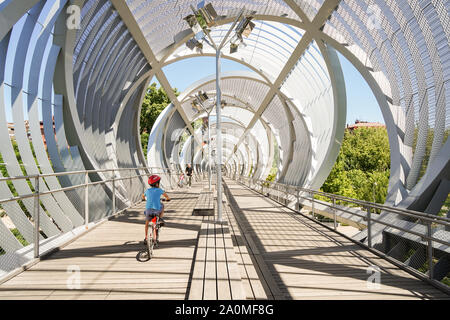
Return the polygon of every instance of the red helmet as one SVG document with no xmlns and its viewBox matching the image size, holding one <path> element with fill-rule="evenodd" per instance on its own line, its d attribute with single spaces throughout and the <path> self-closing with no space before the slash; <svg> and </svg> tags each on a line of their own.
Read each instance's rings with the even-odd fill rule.
<svg viewBox="0 0 450 320">
<path fill-rule="evenodd" d="M 148 184 L 152 185 L 153 184 L 161 180 L 161 178 L 157 175 L 151 175 L 148 180 Z"/>
</svg>

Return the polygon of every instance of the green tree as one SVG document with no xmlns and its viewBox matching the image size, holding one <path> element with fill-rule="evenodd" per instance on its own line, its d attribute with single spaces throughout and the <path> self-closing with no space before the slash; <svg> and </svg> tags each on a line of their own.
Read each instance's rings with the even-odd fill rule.
<svg viewBox="0 0 450 320">
<path fill-rule="evenodd" d="M 385 128 L 358 128 L 352 131 L 346 131 L 337 160 L 321 190 L 326 192 L 373 202 L 384 203 L 387 193 L 390 171 L 390 152 L 387 132 Z"/>
<path fill-rule="evenodd" d="M 171 102 L 165 90 L 161 87 L 158 88 L 156 83 L 152 83 L 149 88 L 148 88 L 142 104 L 140 119 L 140 126 L 141 144 L 145 155 L 147 151 L 148 138 L 154 123 L 160 114 Z M 175 87 L 174 92 L 177 97 L 179 93 Z"/>
</svg>

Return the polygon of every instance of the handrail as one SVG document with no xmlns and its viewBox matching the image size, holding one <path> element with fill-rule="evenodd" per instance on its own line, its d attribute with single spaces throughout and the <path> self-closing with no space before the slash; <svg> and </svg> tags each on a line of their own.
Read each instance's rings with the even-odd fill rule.
<svg viewBox="0 0 450 320">
<path fill-rule="evenodd" d="M 268 181 L 258 179 L 257 182 L 264 184 L 271 184 L 283 186 L 307 193 L 324 196 L 332 199 L 339 200 L 360 205 L 365 208 L 369 207 L 375 209 L 390 211 L 396 213 L 408 216 L 412 216 L 416 218 L 434 222 L 437 220 L 445 222 L 445 225 L 450 226 L 450 219 L 446 217 L 442 217 L 431 214 L 415 211 L 413 210 L 384 205 L 363 200 L 356 199 L 347 197 L 314 190 L 280 183 L 276 182 Z M 256 180 L 245 177 L 241 178 L 248 180 L 254 181 Z"/>
<path fill-rule="evenodd" d="M 65 192 L 81 188 L 84 188 L 84 223 L 87 228 L 89 222 L 89 188 L 96 185 L 112 183 L 112 215 L 116 214 L 116 181 L 124 181 L 142 177 L 155 173 L 165 175 L 171 175 L 178 174 L 179 170 L 172 170 L 164 168 L 152 167 L 132 167 L 130 168 L 115 168 L 109 169 L 87 170 L 72 171 L 60 172 L 22 176 L 4 177 L 0 178 L 0 182 L 22 180 L 34 181 L 33 188 L 35 192 L 28 194 L 24 194 L 5 199 L 0 199 L 0 204 L 32 198 L 34 198 L 34 202 L 32 216 L 34 223 L 34 255 L 37 259 L 40 255 L 39 241 L 40 225 L 40 212 L 42 209 L 40 205 L 40 197 L 53 194 L 60 192 Z M 76 185 L 43 191 L 40 187 L 40 181 L 45 183 L 45 178 L 54 177 L 68 176 L 77 174 L 84 176 L 84 183 Z M 103 180 L 89 182 L 89 174 L 106 173 L 111 172 L 111 177 Z M 130 171 L 131 175 L 117 176 L 116 173 L 125 172 Z M 135 174 L 131 174 L 133 171 Z"/>
<path fill-rule="evenodd" d="M 450 246 L 450 239 L 442 239 L 434 237 L 433 224 L 448 227 L 450 226 L 450 219 L 448 218 L 406 209 L 398 208 L 332 194 L 300 187 L 269 181 L 240 176 L 235 176 L 235 180 L 248 185 L 248 187 L 260 193 L 264 194 L 264 188 L 267 188 L 278 193 L 278 202 L 280 202 L 280 192 L 285 194 L 285 200 L 289 201 L 289 196 L 295 197 L 298 204 L 300 204 L 300 198 L 308 201 L 311 205 L 312 219 L 316 220 L 314 204 L 319 203 L 331 209 L 333 215 L 334 229 L 337 233 L 336 215 L 337 211 L 342 211 L 361 218 L 366 221 L 367 231 L 367 246 L 363 243 L 357 242 L 380 255 L 385 257 L 390 260 L 394 260 L 397 265 L 440 288 L 447 292 L 450 292 L 450 288 L 434 278 L 434 257 L 433 253 L 436 249 L 446 251 Z M 373 239 L 372 230 L 374 223 L 380 224 L 387 227 L 400 231 L 404 234 L 398 236 L 424 245 L 426 249 L 426 255 L 424 258 L 428 264 L 428 273 L 426 274 L 407 265 L 402 261 L 394 258 L 374 247 L 372 243 Z M 413 230 L 397 223 L 392 223 L 374 218 L 371 209 L 376 209 L 409 217 L 415 218 L 416 222 L 405 220 L 396 220 L 399 222 L 408 222 L 414 225 L 423 227 L 424 234 L 419 232 L 423 230 Z M 338 208 L 336 204 L 336 200 L 340 200 L 346 202 L 356 204 L 366 209 L 366 215 L 350 211 L 348 207 Z M 332 203 L 315 199 L 313 195 L 320 195 L 330 199 Z M 405 236 L 408 234 L 418 237 L 417 241 L 409 239 Z M 447 247 L 439 249 L 435 245 L 433 248 L 433 242 L 441 244 Z M 260 187 L 259 191 L 256 186 Z M 295 194 L 291 193 L 295 190 Z"/>
<path fill-rule="evenodd" d="M 371 217 L 371 223 L 377 223 L 405 232 L 415 235 L 424 239 L 434 241 L 445 245 L 450 246 L 450 242 L 432 236 L 427 234 L 422 234 L 415 231 L 403 228 L 399 226 L 379 219 L 375 219 Z M 405 210 L 409 213 L 400 213 L 408 216 L 412 216 L 421 221 L 428 221 L 428 224 L 434 223 L 446 226 L 450 226 L 450 219 L 426 214 L 425 218 L 422 214 L 416 215 L 417 211 Z M 264 184 L 267 188 L 267 182 L 269 185 L 284 186 L 296 190 L 307 190 L 309 194 L 319 193 L 313 190 L 312 190 L 269 181 L 251 179 L 246 177 L 240 177 L 240 179 L 253 182 L 256 185 L 255 181 Z M 364 216 L 341 208 L 339 210 L 362 218 L 367 220 L 370 210 L 367 210 L 368 215 Z M 295 194 L 289 194 L 292 196 L 301 198 L 309 201 L 316 204 L 319 201 L 312 197 L 310 198 Z M 333 201 L 334 205 L 330 203 L 320 201 L 320 203 L 329 207 L 332 209 L 336 209 L 335 202 Z M 332 199 L 340 199 L 336 195 L 322 192 L 319 192 Z M 377 208 L 377 206 L 370 206 L 371 202 L 363 201 L 368 204 L 364 206 L 368 209 L 371 208 Z M 387 206 L 383 206 L 384 210 L 396 213 L 395 210 L 391 210 L 391 207 Z M 271 188 L 275 191 L 281 191 Z M 343 198 L 350 199 L 350 198 L 343 197 Z M 444 218 L 442 219 L 435 219 L 437 218 Z M 352 202 L 351 200 L 346 202 Z M 427 217 L 427 216 L 431 216 L 431 218 Z M 427 226 L 422 224 L 420 225 Z"/>
</svg>

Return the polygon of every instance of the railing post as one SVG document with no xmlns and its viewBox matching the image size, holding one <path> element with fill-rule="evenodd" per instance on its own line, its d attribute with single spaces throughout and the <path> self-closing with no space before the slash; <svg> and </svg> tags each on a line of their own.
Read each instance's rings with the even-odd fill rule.
<svg viewBox="0 0 450 320">
<path fill-rule="evenodd" d="M 116 195 L 115 178 L 115 172 L 116 171 L 112 170 L 112 214 L 113 216 L 116 212 Z"/>
<path fill-rule="evenodd" d="M 86 228 L 88 227 L 89 219 L 89 190 L 88 186 L 89 180 L 89 175 L 87 170 L 85 173 L 85 193 L 84 197 L 85 203 L 84 214 L 85 212 L 85 224 Z"/>
<path fill-rule="evenodd" d="M 369 207 L 367 207 L 367 214 L 368 212 L 367 219 L 367 223 L 368 237 L 368 245 L 370 249 L 372 246 L 372 242 L 371 225 L 371 208 Z"/>
<path fill-rule="evenodd" d="M 315 219 L 315 215 L 314 204 L 314 195 L 311 191 L 310 193 L 311 199 L 312 212 L 312 216 L 314 220 Z"/>
<path fill-rule="evenodd" d="M 433 278 L 433 253 L 432 238 L 431 240 L 432 234 L 432 221 L 428 221 L 427 228 L 428 242 L 428 260 L 429 270 L 428 274 L 431 281 Z"/>
<path fill-rule="evenodd" d="M 334 229 L 337 230 L 337 226 L 336 213 L 337 208 L 336 207 L 336 203 L 335 198 L 332 198 L 333 207 L 333 211 L 334 225 Z"/>
<path fill-rule="evenodd" d="M 288 185 L 286 185 L 285 190 L 286 197 L 285 198 L 285 205 L 288 205 L 289 204 L 288 199 Z"/>
<path fill-rule="evenodd" d="M 38 174 L 35 178 L 35 190 L 34 205 L 34 209 L 33 216 L 35 225 L 34 226 L 34 256 L 35 258 L 39 258 L 39 251 L 40 243 L 39 245 L 40 235 L 40 202 L 39 181 L 39 176 Z"/>
<path fill-rule="evenodd" d="M 300 206 L 299 195 L 300 191 L 297 187 L 296 192 L 297 205 L 296 210 L 300 211 Z"/>
</svg>

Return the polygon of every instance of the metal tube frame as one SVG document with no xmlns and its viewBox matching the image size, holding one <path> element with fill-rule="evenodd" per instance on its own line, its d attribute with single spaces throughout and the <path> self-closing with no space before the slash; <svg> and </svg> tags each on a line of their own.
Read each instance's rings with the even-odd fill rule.
<svg viewBox="0 0 450 320">
<path fill-rule="evenodd" d="M 39 180 L 39 176 L 38 174 L 35 178 L 35 189 L 34 208 L 33 216 L 34 220 L 34 257 L 37 258 L 39 257 L 40 235 L 40 205 Z"/>
<path fill-rule="evenodd" d="M 84 211 L 85 209 L 84 215 L 85 213 L 85 224 L 86 228 L 88 227 L 89 219 L 89 179 L 89 175 L 87 171 L 85 174 L 85 192 L 84 196 L 85 204 Z"/>
</svg>

